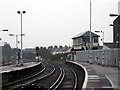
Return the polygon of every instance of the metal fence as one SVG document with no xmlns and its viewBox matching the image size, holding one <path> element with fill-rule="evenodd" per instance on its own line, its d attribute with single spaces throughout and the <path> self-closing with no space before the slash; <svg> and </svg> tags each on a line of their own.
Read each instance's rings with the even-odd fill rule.
<svg viewBox="0 0 120 90">
<path fill-rule="evenodd" d="M 103 64 L 103 62 L 105 66 L 118 66 L 119 64 L 119 57 L 118 59 L 119 54 L 118 53 L 120 50 L 116 49 L 105 49 L 104 52 L 101 48 L 101 50 L 92 50 L 92 59 L 93 63 L 99 64 Z M 75 56 L 75 60 L 78 61 L 87 62 L 88 61 L 89 63 L 89 50 L 87 51 L 77 51 Z"/>
</svg>

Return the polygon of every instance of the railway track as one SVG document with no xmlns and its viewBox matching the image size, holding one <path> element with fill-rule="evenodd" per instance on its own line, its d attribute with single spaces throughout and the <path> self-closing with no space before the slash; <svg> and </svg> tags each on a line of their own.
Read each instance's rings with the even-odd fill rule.
<svg viewBox="0 0 120 90">
<path fill-rule="evenodd" d="M 72 68 L 66 65 L 61 64 L 52 62 L 42 61 L 41 60 L 43 67 L 43 68 L 40 72 L 36 74 L 20 80 L 13 82 L 7 84 L 2 86 L 3 90 L 9 90 L 7 89 L 18 90 L 34 89 L 38 88 L 36 89 L 44 89 L 42 90 L 46 89 L 51 90 L 62 89 L 66 88 L 67 89 L 75 90 L 80 87 L 78 85 L 79 83 L 77 82 L 81 80 L 78 79 L 78 75 L 77 77 L 78 74 L 76 74 L 77 72 Z"/>
<path fill-rule="evenodd" d="M 66 88 L 67 89 L 76 90 L 77 86 L 77 77 L 75 72 L 69 67 L 65 65 L 61 64 L 59 64 L 59 68 L 60 66 L 65 72 L 64 80 L 62 82 L 59 86 L 58 89 L 62 89 Z"/>
<path fill-rule="evenodd" d="M 45 74 L 48 74 L 54 71 L 54 67 L 51 66 L 46 64 L 42 64 L 43 68 L 41 71 L 35 74 L 34 74 L 31 76 L 18 80 L 5 84 L 1 86 L 2 88 L 2 90 L 15 89 L 16 89 L 22 86 L 27 85 L 27 84 L 37 80 L 37 78 L 41 77 Z"/>
</svg>

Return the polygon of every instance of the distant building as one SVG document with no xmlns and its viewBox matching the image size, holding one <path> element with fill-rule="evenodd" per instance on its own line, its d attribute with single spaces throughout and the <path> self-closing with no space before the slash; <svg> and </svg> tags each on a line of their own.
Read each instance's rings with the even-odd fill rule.
<svg viewBox="0 0 120 90">
<path fill-rule="evenodd" d="M 53 55 L 60 54 L 60 52 L 58 52 L 62 49 L 60 48 L 56 48 L 52 53 Z"/>
<path fill-rule="evenodd" d="M 26 52 L 35 53 L 36 52 L 35 48 L 27 48 L 22 51 Z"/>
<path fill-rule="evenodd" d="M 120 0 L 118 3 L 118 15 L 120 15 Z"/>
<path fill-rule="evenodd" d="M 69 47 L 65 46 L 67 47 L 62 47 L 59 52 L 59 53 L 64 54 L 65 53 L 69 53 L 69 51 L 70 47 Z"/>
<path fill-rule="evenodd" d="M 70 53 L 71 51 L 71 47 L 65 46 L 66 47 L 61 47 L 54 49 L 55 50 L 51 52 L 53 55 L 60 54 Z"/>
<path fill-rule="evenodd" d="M 81 33 L 72 38 L 73 40 L 73 46 L 75 50 L 88 50 L 90 45 L 90 31 L 86 31 L 86 32 Z M 92 43 L 92 48 L 94 49 L 98 49 L 99 43 L 98 44 L 98 39 L 100 36 L 92 32 L 91 31 L 92 40 L 91 45 Z"/>
</svg>

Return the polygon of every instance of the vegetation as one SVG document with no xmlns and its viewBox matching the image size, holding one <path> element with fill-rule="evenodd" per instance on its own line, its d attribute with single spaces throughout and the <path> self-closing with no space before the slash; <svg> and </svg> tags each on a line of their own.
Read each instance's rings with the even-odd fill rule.
<svg viewBox="0 0 120 90">
<path fill-rule="evenodd" d="M 3 65 L 13 63 L 16 61 L 12 59 L 15 58 L 16 52 L 15 53 L 14 48 L 13 50 L 9 44 L 5 44 L 5 45 L 1 47 L 2 51 L 1 49 L 2 53 L 2 58 L 3 60 L 2 61 Z"/>
<path fill-rule="evenodd" d="M 35 54 L 34 54 L 30 52 L 23 52 L 23 58 L 26 59 L 35 59 Z"/>
<path fill-rule="evenodd" d="M 53 48 L 53 46 L 50 47 L 48 47 L 48 49 L 45 47 L 40 47 L 39 50 L 39 56 L 40 56 L 46 60 L 53 61 L 61 63 L 65 63 L 67 56 L 67 54 L 58 54 L 52 55 L 51 51 L 49 50 L 52 48 Z M 7 61 L 12 61 L 12 59 L 15 63 L 16 55 L 16 48 L 14 48 L 12 49 L 9 44 L 4 44 L 6 45 L 2 46 L 2 49 L 3 61 L 7 62 L 6 61 L 8 58 L 9 60 Z M 35 49 L 32 50 L 35 52 L 31 52 L 23 51 L 23 59 L 35 59 L 36 53 L 36 51 L 34 51 Z M 54 48 L 58 48 L 58 47 L 59 46 L 54 46 L 55 47 Z M 62 46 L 59 47 L 60 48 L 62 48 Z"/>
<path fill-rule="evenodd" d="M 53 60 L 53 62 L 62 63 L 60 64 L 65 64 L 66 60 L 65 59 L 63 60 Z"/>
<path fill-rule="evenodd" d="M 11 57 L 13 52 L 9 44 L 5 44 L 2 48 L 2 57 L 10 58 Z"/>
<path fill-rule="evenodd" d="M 47 49 L 45 48 L 47 47 L 41 47 L 39 50 L 39 54 L 42 58 L 49 59 L 53 56 L 52 55 L 51 52 Z"/>
</svg>

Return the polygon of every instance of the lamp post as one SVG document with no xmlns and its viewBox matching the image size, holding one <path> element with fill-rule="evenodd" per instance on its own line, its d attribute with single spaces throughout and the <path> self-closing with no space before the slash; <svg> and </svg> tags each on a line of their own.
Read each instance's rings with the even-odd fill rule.
<svg viewBox="0 0 120 90">
<path fill-rule="evenodd" d="M 3 29 L 5 30 L 0 30 L 1 31 L 8 31 L 8 29 Z M 1 38 L 0 38 L 1 41 L 3 39 Z"/>
<path fill-rule="evenodd" d="M 14 34 L 9 34 L 9 36 L 15 36 L 16 38 L 16 49 L 18 49 L 18 43 L 17 45 L 18 41 L 18 36 L 20 35 Z"/>
<path fill-rule="evenodd" d="M 102 33 L 103 35 L 103 50 L 102 61 L 102 66 L 104 66 L 104 32 L 102 31 L 94 31 L 97 33 Z"/>
<path fill-rule="evenodd" d="M 27 12 L 25 11 L 24 11 L 20 12 L 22 11 L 17 11 L 17 13 L 21 15 L 21 67 L 23 65 L 22 60 L 23 56 L 22 55 L 22 14 L 25 14 Z"/>
<path fill-rule="evenodd" d="M 120 37 L 120 33 L 119 28 L 120 27 L 119 23 L 117 24 L 110 24 L 110 26 L 112 26 L 116 27 L 117 26 L 118 27 L 118 31 L 117 35 L 118 41 L 116 41 L 116 44 L 118 44 L 117 48 L 118 46 L 118 58 L 119 68 L 120 70 L 120 55 L 119 57 L 120 53 L 120 48 L 119 50 L 120 46 L 119 48 L 120 39 L 119 41 Z M 116 17 L 114 16 L 120 17 L 120 15 L 116 14 L 111 14 L 108 16 L 112 17 Z M 119 22 L 119 21 L 118 20 L 118 22 Z"/>
<path fill-rule="evenodd" d="M 92 60 L 92 42 L 91 29 L 91 17 L 92 19 L 91 14 L 92 14 L 91 11 L 92 5 L 91 4 L 91 0 L 90 1 L 90 48 L 89 59 L 89 63 L 92 64 L 93 63 Z"/>
<path fill-rule="evenodd" d="M 1 31 L 9 31 L 6 29 L 4 30 L 0 30 Z"/>
<path fill-rule="evenodd" d="M 116 14 L 110 14 L 109 16 L 111 17 L 118 16 L 120 15 Z"/>
<path fill-rule="evenodd" d="M 7 42 L 1 42 L 1 43 L 3 47 L 6 43 L 7 45 Z M 3 44 L 4 44 L 4 45 L 3 45 Z"/>
<path fill-rule="evenodd" d="M 18 34 L 9 34 L 9 36 L 15 36 L 16 38 L 16 65 L 17 67 L 19 62 L 18 59 L 18 54 L 17 56 L 18 52 L 18 36 L 22 36 Z M 23 37 L 25 34 L 22 34 Z"/>
</svg>

